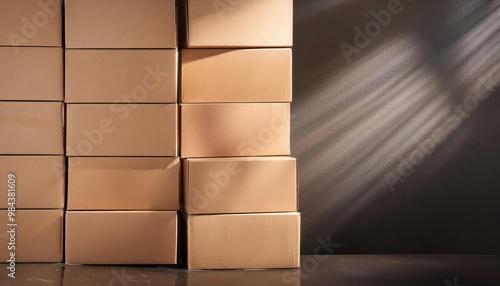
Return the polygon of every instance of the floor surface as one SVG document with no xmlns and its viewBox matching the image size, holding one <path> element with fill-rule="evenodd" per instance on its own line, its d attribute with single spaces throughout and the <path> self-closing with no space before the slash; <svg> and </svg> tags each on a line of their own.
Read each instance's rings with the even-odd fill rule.
<svg viewBox="0 0 500 286">
<path fill-rule="evenodd" d="M 434 285 L 453 286 L 473 286 L 500 285 L 500 256 L 428 256 L 376 255 L 365 256 L 361 255 L 336 255 L 332 256 L 302 256 L 302 270 L 269 270 L 197 271 L 187 271 L 182 266 L 170 267 L 132 267 L 110 266 L 63 266 L 59 264 L 20 264 L 16 266 L 16 279 L 8 278 L 6 267 L 1 267 L 0 285 L 12 286 L 47 285 L 81 286 L 104 285 L 112 286 L 161 285 L 201 285 L 205 286 L 218 285 L 240 285 L 244 286 L 257 285 L 331 285 L 348 286 L 353 285 L 390 286 L 394 285 L 409 286 L 417 285 L 428 286 Z"/>
</svg>

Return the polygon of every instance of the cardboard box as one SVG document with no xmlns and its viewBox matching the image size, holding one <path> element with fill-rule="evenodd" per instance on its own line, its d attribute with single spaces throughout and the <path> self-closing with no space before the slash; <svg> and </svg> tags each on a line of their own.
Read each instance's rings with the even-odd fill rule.
<svg viewBox="0 0 500 286">
<path fill-rule="evenodd" d="M 176 21 L 176 11 L 175 0 L 65 0 L 65 32 L 67 48 L 175 48 L 177 44 Z"/>
<path fill-rule="evenodd" d="M 66 156 L 156 156 L 173 157 L 177 156 L 177 104 L 118 104 L 67 104 L 67 125 Z"/>
<path fill-rule="evenodd" d="M 220 0 L 213 1 L 201 0 L 184 0 L 181 16 L 186 19 L 182 25 L 186 25 L 183 30 L 184 45 L 188 47 L 289 47 L 293 45 L 293 0 L 274 0 L 242 1 Z"/>
<path fill-rule="evenodd" d="M 292 102 L 292 54 L 291 49 L 242 49 L 238 50 L 222 49 L 183 49 L 182 54 L 182 74 L 181 103 L 190 103 L 231 102 Z"/>
<path fill-rule="evenodd" d="M 61 0 L 24 0 L 20 1 L 6 0 L 0 0 L 0 46 L 35 46 L 39 47 L 46 46 L 53 46 L 62 47 L 62 27 L 61 4 Z"/>
<path fill-rule="evenodd" d="M 179 210 L 180 163 L 178 158 L 164 157 L 135 158 L 129 157 L 116 158 L 104 157 L 70 157 L 69 161 L 68 184 L 68 197 L 67 210 Z"/>
<path fill-rule="evenodd" d="M 115 102 L 128 103 L 177 103 L 177 50 L 171 49 L 169 50 L 66 50 L 65 81 L 65 101 L 71 103 L 111 103 Z"/>
<path fill-rule="evenodd" d="M 246 158 L 223 158 L 183 159 L 183 203 L 185 211 L 190 214 L 242 213 L 265 212 L 286 212 L 297 211 L 297 182 L 296 159 L 289 157 L 250 157 Z"/>
<path fill-rule="evenodd" d="M 0 140 L 0 154 L 17 155 L 15 154 L 52 155 L 64 155 L 63 142 L 64 121 L 63 114 L 63 103 L 59 102 L 0 102 L 0 134 L 2 134 L 2 140 Z"/>
<path fill-rule="evenodd" d="M 187 263 L 188 269 L 250 269 L 273 268 L 293 268 L 300 267 L 300 213 L 274 213 L 270 214 L 262 213 L 260 214 L 233 214 L 211 215 L 187 215 Z"/>
<path fill-rule="evenodd" d="M 181 104 L 181 158 L 201 157 L 261 156 L 290 155 L 290 103 L 238 103 L 236 104 Z"/>
<path fill-rule="evenodd" d="M 135 212 L 125 211 L 67 211 L 66 216 L 66 227 L 65 260 L 67 264 L 175 264 L 177 260 L 177 212 L 171 211 L 158 212 L 154 211 L 139 211 Z"/>
<path fill-rule="evenodd" d="M 0 100 L 29 101 L 63 101 L 63 54 L 61 48 L 53 48 L 25 47 L 14 49 L 10 47 L 0 47 L 0 91 Z"/>
<path fill-rule="evenodd" d="M 0 156 L 0 173 L 2 177 L 7 177 L 8 173 L 14 175 L 16 194 L 15 201 L 17 209 L 60 209 L 64 208 L 65 200 L 65 160 L 63 156 Z M 8 188 L 2 188 L 2 195 L 0 201 L 0 208 L 4 209 L 8 208 Z"/>
<path fill-rule="evenodd" d="M 2 238 L 2 246 L 0 249 L 0 261 L 5 262 L 11 257 L 10 252 L 15 252 L 15 262 L 62 262 L 62 242 L 63 210 L 16 210 L 15 217 L 17 226 L 14 227 L 6 225 L 12 223 L 8 221 L 8 210 L 0 210 L 0 234 L 6 234 L 4 243 Z M 10 238 L 11 234 L 6 231 L 12 231 L 12 228 L 16 228 L 13 234 L 15 234 L 15 244 L 9 245 L 16 248 L 9 250 L 6 241 L 13 242 Z"/>
</svg>

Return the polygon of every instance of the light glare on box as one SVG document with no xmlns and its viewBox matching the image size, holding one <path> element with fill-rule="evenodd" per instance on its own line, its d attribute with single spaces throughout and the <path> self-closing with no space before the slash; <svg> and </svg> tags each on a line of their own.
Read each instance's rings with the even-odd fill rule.
<svg viewBox="0 0 500 286">
<path fill-rule="evenodd" d="M 226 103 L 224 104 L 181 104 L 181 157 L 185 158 L 208 157 L 257 156 L 274 156 L 290 154 L 290 103 L 238 103 L 232 104 Z"/>
<path fill-rule="evenodd" d="M 296 159 L 289 157 L 243 157 L 239 158 L 219 158 L 183 159 L 184 185 L 183 183 L 184 210 L 190 214 L 241 213 L 264 212 L 282 212 L 297 211 L 297 192 Z"/>
<path fill-rule="evenodd" d="M 291 49 L 240 49 L 236 50 L 224 49 L 183 49 L 182 54 L 182 77 L 181 103 L 256 102 L 290 102 L 292 98 L 292 54 Z"/>
<path fill-rule="evenodd" d="M 186 17 L 185 46 L 193 48 L 208 47 L 290 47 L 293 43 L 293 0 L 261 0 L 243 1 L 221 0 L 210 1 L 204 0 L 184 0 L 181 17 Z"/>
</svg>

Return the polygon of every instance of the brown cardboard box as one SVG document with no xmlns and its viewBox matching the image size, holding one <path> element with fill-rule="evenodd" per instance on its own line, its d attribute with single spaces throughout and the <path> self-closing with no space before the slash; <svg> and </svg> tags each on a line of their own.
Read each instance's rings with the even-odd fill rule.
<svg viewBox="0 0 500 286">
<path fill-rule="evenodd" d="M 111 103 L 115 102 L 128 103 L 177 103 L 177 50 L 171 49 L 169 50 L 66 50 L 65 81 L 65 101 L 71 103 L 81 102 L 86 103 Z"/>
<path fill-rule="evenodd" d="M 290 102 L 292 98 L 292 56 L 291 49 L 242 49 L 238 50 L 220 49 L 183 49 L 182 54 L 182 86 L 181 103 L 190 103 L 231 102 Z"/>
<path fill-rule="evenodd" d="M 142 157 L 138 158 L 126 157 L 117 158 L 103 157 L 70 157 L 69 161 L 68 184 L 68 195 L 67 210 L 179 210 L 179 181 L 180 163 L 178 158 L 164 157 Z"/>
<path fill-rule="evenodd" d="M 21 209 L 60 209 L 64 208 L 65 198 L 65 160 L 63 156 L 0 156 L 0 175 L 7 177 L 7 173 L 15 175 L 16 196 L 16 208 Z M 0 203 L 0 208 L 4 209 L 8 208 L 8 193 L 7 188 L 3 188 Z"/>
<path fill-rule="evenodd" d="M 221 0 L 210 1 L 204 0 L 184 0 L 182 16 L 186 18 L 185 45 L 189 47 L 290 47 L 293 43 L 293 0 L 275 0 L 243 1 Z"/>
<path fill-rule="evenodd" d="M 293 213 L 230 214 L 214 215 L 187 215 L 187 265 L 189 269 L 239 269 L 272 268 L 295 268 L 300 266 L 300 213 Z"/>
<path fill-rule="evenodd" d="M 71 48 L 175 48 L 177 40 L 176 27 L 176 13 L 175 0 L 66 0 L 65 11 L 65 25 L 66 47 Z"/>
<path fill-rule="evenodd" d="M 263 212 L 284 212 L 297 211 L 297 190 L 296 159 L 289 157 L 248 157 L 244 158 L 223 158 L 183 159 L 183 176 L 184 182 L 183 186 L 184 204 L 185 211 L 190 214 L 242 213 Z"/>
<path fill-rule="evenodd" d="M 15 252 L 15 262 L 62 262 L 62 242 L 63 210 L 16 210 L 15 215 L 16 224 L 15 229 L 15 244 L 8 246 L 15 246 L 15 249 L 8 250 L 7 242 L 13 242 L 10 238 L 11 234 L 7 232 L 11 230 L 13 226 L 8 226 L 11 222 L 8 221 L 8 210 L 0 210 L 0 233 L 5 234 L 2 239 L 2 246 L 0 249 L 0 260 L 5 263 L 10 257 L 10 252 Z"/>
<path fill-rule="evenodd" d="M 67 211 L 66 216 L 66 227 L 65 260 L 67 264 L 175 264 L 177 260 L 177 212 L 171 211 L 160 212 L 154 211 Z"/>
<path fill-rule="evenodd" d="M 61 4 L 61 0 L 24 0 L 20 1 L 6 0 L 0 0 L 0 45 L 3 46 L 53 46 L 62 47 L 62 27 Z"/>
<path fill-rule="evenodd" d="M 0 100 L 35 101 L 63 101 L 63 54 L 61 48 L 20 47 L 15 49 L 10 47 L 0 47 Z"/>
<path fill-rule="evenodd" d="M 177 156 L 177 104 L 67 104 L 67 143 L 66 156 L 156 156 L 173 157 Z"/>
<path fill-rule="evenodd" d="M 181 157 L 185 158 L 198 157 L 256 156 L 290 155 L 290 103 L 238 103 L 236 104 L 181 104 Z"/>
<path fill-rule="evenodd" d="M 63 111 L 63 103 L 59 102 L 0 102 L 0 133 L 2 137 L 0 141 L 0 154 L 6 154 L 10 155 L 21 154 L 50 155 L 63 155 L 63 132 L 64 128 Z"/>
</svg>

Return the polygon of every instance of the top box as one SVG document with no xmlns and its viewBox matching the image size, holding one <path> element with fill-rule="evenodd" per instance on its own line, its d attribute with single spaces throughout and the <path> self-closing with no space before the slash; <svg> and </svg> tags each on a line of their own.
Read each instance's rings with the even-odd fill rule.
<svg viewBox="0 0 500 286">
<path fill-rule="evenodd" d="M 61 0 L 0 0 L 0 46 L 43 46 L 62 47 L 62 27 L 61 4 Z"/>
<path fill-rule="evenodd" d="M 291 47 L 293 43 L 293 0 L 216 0 L 212 1 L 204 0 L 184 0 L 182 17 L 185 17 L 184 47 L 213 47 Z"/>
<path fill-rule="evenodd" d="M 176 23 L 176 13 L 175 0 L 66 0 L 65 11 L 66 24 L 65 28 L 66 48 L 175 48 L 177 44 Z"/>
</svg>

